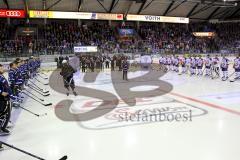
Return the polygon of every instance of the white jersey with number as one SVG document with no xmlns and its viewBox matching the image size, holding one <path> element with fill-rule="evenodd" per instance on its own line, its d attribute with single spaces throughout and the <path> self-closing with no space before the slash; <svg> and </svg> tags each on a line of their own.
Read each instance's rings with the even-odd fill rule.
<svg viewBox="0 0 240 160">
<path fill-rule="evenodd" d="M 188 58 L 186 60 L 186 65 L 190 66 L 191 62 L 191 60 L 192 59 Z"/>
<path fill-rule="evenodd" d="M 206 58 L 205 61 L 205 65 L 206 67 L 210 67 L 212 63 L 212 59 L 210 58 Z"/>
<path fill-rule="evenodd" d="M 228 64 L 229 60 L 227 58 L 223 58 L 221 62 L 221 68 L 228 68 Z"/>
<path fill-rule="evenodd" d="M 240 70 L 240 58 L 236 58 L 235 60 L 234 58 L 234 68 Z"/>
<path fill-rule="evenodd" d="M 216 57 L 212 59 L 212 65 L 215 67 L 219 67 L 220 66 L 219 61 L 220 60 Z"/>
</svg>

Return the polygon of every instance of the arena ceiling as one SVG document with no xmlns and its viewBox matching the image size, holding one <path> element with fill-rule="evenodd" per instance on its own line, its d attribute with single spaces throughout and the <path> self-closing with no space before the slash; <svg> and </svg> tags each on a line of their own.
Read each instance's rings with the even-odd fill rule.
<svg viewBox="0 0 240 160">
<path fill-rule="evenodd" d="M 121 13 L 155 15 L 175 16 L 188 17 L 192 19 L 200 20 L 219 19 L 227 20 L 228 19 L 240 19 L 240 0 L 0 0 L 0 8 L 18 9 L 33 10 L 46 10 L 69 11 L 92 12 Z"/>
</svg>

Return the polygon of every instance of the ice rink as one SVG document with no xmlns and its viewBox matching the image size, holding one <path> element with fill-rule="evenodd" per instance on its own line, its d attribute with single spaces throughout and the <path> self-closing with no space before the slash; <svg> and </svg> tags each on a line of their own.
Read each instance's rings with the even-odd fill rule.
<svg viewBox="0 0 240 160">
<path fill-rule="evenodd" d="M 96 75 L 90 75 L 90 80 L 84 80 L 84 74 L 79 72 L 75 73 L 74 78 L 76 85 L 85 88 L 77 90 L 78 96 L 71 95 L 69 96 L 54 88 L 62 83 L 60 75 L 52 85 L 51 77 L 55 73 L 49 72 L 43 72 L 50 77 L 50 85 L 44 85 L 37 81 L 34 82 L 41 87 L 50 91 L 51 95 L 46 98 L 35 92 L 31 92 L 46 100 L 42 103 L 52 102 L 53 106 L 44 106 L 36 102 L 29 98 L 21 105 L 34 112 L 40 114 L 39 118 L 19 108 L 14 108 L 11 120 L 14 124 L 11 135 L 0 138 L 3 141 L 44 158 L 48 160 L 56 160 L 67 154 L 69 160 L 153 160 L 157 159 L 170 160 L 235 160 L 240 159 L 240 107 L 240 81 L 230 83 L 229 80 L 223 81 L 202 76 L 179 75 L 174 72 L 169 72 L 159 78 L 154 80 L 154 83 L 150 82 L 151 77 L 145 77 L 146 81 L 137 82 L 138 86 L 126 89 L 125 86 L 130 86 L 136 82 L 138 78 L 148 73 L 148 71 L 129 72 L 129 82 L 121 80 L 121 72 L 115 71 L 116 76 L 112 77 L 110 70 L 106 70 Z M 135 113 L 139 110 L 153 114 L 159 111 L 172 113 L 174 114 L 178 113 L 191 112 L 192 118 L 185 121 L 146 121 L 142 120 L 138 121 L 119 121 L 119 115 L 130 115 Z M 33 158 L 5 146 L 5 151 L 0 152 L 0 160 L 32 160 Z M 160 95 L 155 92 L 151 95 L 132 98 L 132 92 L 147 92 L 163 86 L 156 81 L 171 84 L 170 92 Z M 82 120 L 77 115 L 93 111 L 99 112 L 93 117 L 88 118 L 88 120 Z M 95 97 L 101 96 L 111 103 L 99 109 L 97 107 L 104 101 Z M 88 88 L 92 89 L 91 93 L 93 96 L 82 93 Z M 42 82 L 46 83 L 49 81 L 37 77 Z M 108 95 L 111 95 L 117 99 L 112 99 Z M 95 81 L 92 77 L 97 77 Z M 46 113 L 48 115 L 40 115 Z"/>
</svg>

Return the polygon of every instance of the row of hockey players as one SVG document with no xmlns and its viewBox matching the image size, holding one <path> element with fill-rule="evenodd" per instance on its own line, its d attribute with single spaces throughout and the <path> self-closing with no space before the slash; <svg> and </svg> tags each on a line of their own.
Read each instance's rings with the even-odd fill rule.
<svg viewBox="0 0 240 160">
<path fill-rule="evenodd" d="M 224 56 L 220 59 L 221 58 L 216 55 L 215 57 L 211 57 L 208 54 L 206 58 L 202 58 L 201 56 L 202 55 L 198 56 L 193 55 L 188 57 L 184 56 L 183 57 L 177 56 L 163 56 L 159 58 L 160 67 L 166 71 L 170 71 L 171 70 L 177 72 L 179 72 L 179 68 L 181 65 L 182 69 L 180 74 L 189 73 L 190 71 L 190 75 L 203 75 L 205 71 L 205 76 L 208 76 L 212 78 L 219 77 L 220 77 L 220 68 L 222 72 L 222 80 L 224 81 L 228 79 L 229 77 L 228 73 L 230 60 L 225 56 Z M 234 80 L 240 79 L 240 60 L 239 56 L 236 56 L 233 63 L 233 67 L 235 71 L 235 76 Z"/>
<path fill-rule="evenodd" d="M 10 119 L 11 111 L 12 106 L 17 105 L 22 102 L 21 95 L 19 94 L 21 90 L 23 90 L 25 85 L 27 85 L 29 78 L 33 78 L 37 73 L 37 71 L 40 66 L 40 58 L 31 57 L 30 58 L 26 60 L 22 60 L 18 58 L 13 62 L 9 64 L 10 69 L 8 72 L 8 81 L 4 76 L 5 70 L 3 66 L 4 65 L 0 65 L 0 135 L 4 135 L 9 134 L 9 130 L 7 129 L 8 123 Z"/>
</svg>

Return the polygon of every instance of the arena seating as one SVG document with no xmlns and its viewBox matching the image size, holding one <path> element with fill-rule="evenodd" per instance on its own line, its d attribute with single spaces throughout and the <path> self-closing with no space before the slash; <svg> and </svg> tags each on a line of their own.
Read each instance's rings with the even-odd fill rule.
<svg viewBox="0 0 240 160">
<path fill-rule="evenodd" d="M 106 23 L 94 23 L 86 25 L 86 24 L 79 25 L 74 22 L 69 23 L 59 22 L 50 22 L 45 26 L 40 26 L 36 25 L 39 31 L 39 35 L 40 39 L 32 39 L 33 47 L 33 52 L 36 54 L 51 54 L 62 53 L 67 54 L 72 52 L 74 45 L 97 45 L 102 53 L 107 53 L 119 52 L 124 53 L 142 52 L 149 51 L 155 53 L 169 52 L 174 53 L 211 53 L 218 52 L 223 49 L 231 53 L 236 52 L 233 50 L 238 50 L 240 45 L 240 23 L 224 23 L 220 24 L 200 23 L 192 23 L 188 25 L 182 24 L 174 24 L 146 23 L 140 24 L 139 28 L 134 27 L 137 32 L 138 36 L 131 41 L 123 42 L 118 41 L 116 34 L 116 31 L 119 26 L 110 26 Z M 0 51 L 4 56 L 18 55 L 18 56 L 28 51 L 29 42 L 23 37 L 17 37 L 12 35 L 14 32 L 14 27 L 6 25 L 4 22 L 1 22 L 0 31 Z M 192 33 L 197 31 L 212 31 L 217 33 L 215 38 L 195 38 Z M 130 28 L 125 26 L 124 28 Z"/>
</svg>

